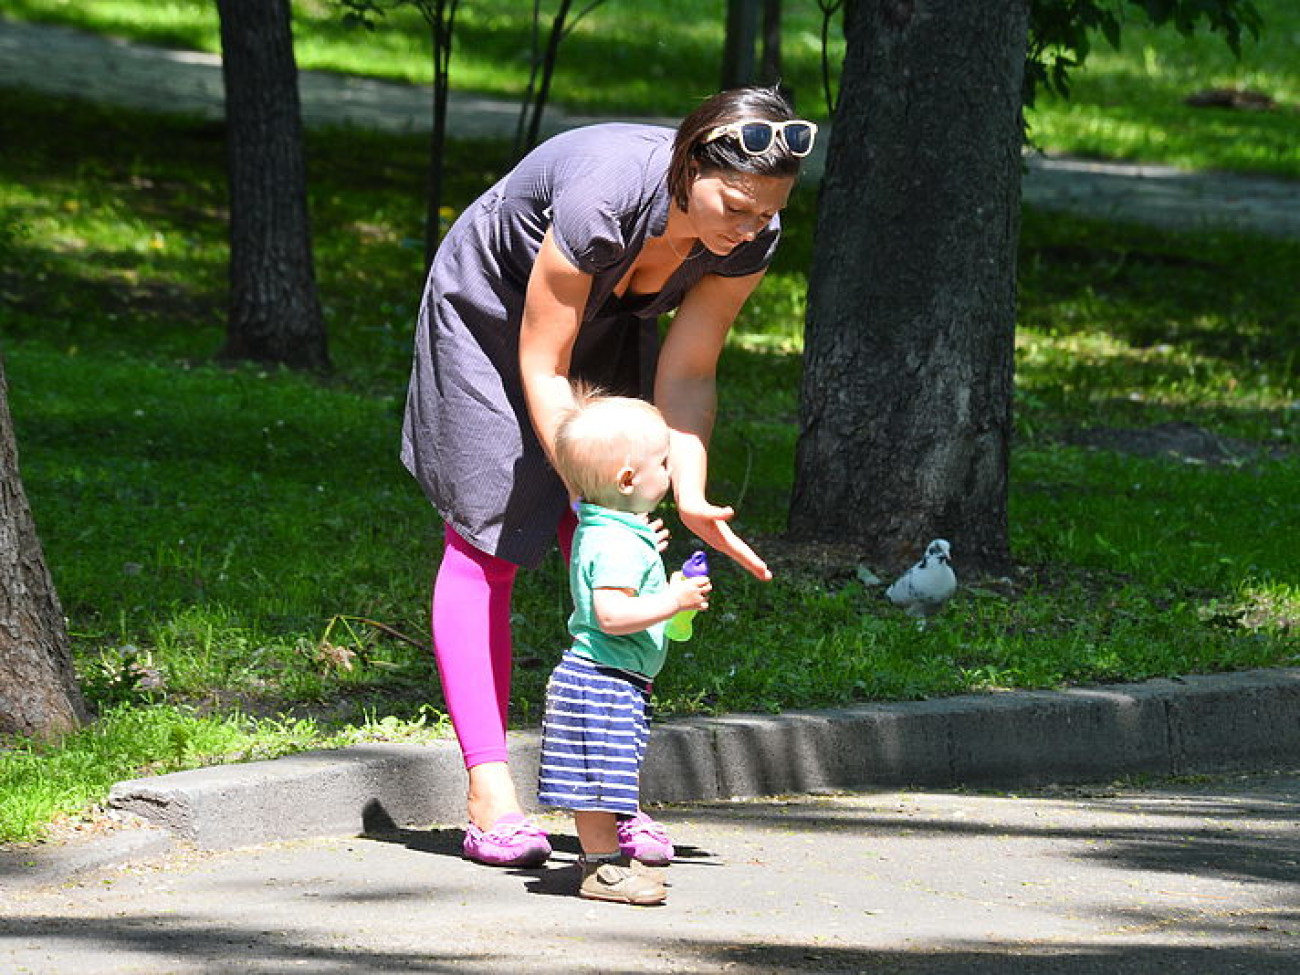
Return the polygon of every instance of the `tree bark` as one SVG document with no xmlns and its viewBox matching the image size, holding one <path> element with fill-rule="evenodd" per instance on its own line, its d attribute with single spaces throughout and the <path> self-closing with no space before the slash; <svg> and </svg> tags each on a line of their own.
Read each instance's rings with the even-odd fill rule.
<svg viewBox="0 0 1300 975">
<path fill-rule="evenodd" d="M 976 0 L 861 0 L 846 7 L 846 59 L 821 195 L 810 289 L 795 484 L 790 515 L 791 536 L 811 540 L 853 540 L 873 564 L 895 570 L 918 558 L 930 537 L 948 537 L 960 566 L 1001 573 L 1011 565 L 1007 515 L 1022 134 L 1021 95 L 1028 22 L 1028 0 L 991 4 Z"/>
<path fill-rule="evenodd" d="M 14 734 L 44 739 L 74 730 L 87 719 L 86 709 L 76 682 L 62 610 L 46 566 L 21 479 L 3 368 L 0 362 L 0 734 Z"/>
<path fill-rule="evenodd" d="M 758 77 L 762 84 L 770 86 L 782 83 L 781 25 L 782 13 L 782 0 L 764 0 L 762 15 L 761 35 L 762 39 L 758 73 Z M 783 84 L 783 90 L 793 103 L 793 89 Z"/>
<path fill-rule="evenodd" d="M 227 338 L 221 357 L 281 364 L 307 370 L 326 370 L 329 365 L 325 328 L 316 288 L 308 210 L 302 126 L 288 0 L 219 0 L 226 104 L 230 201 L 230 303 Z"/>
<path fill-rule="evenodd" d="M 756 43 L 760 30 L 761 0 L 727 0 L 721 84 L 723 90 L 752 84 L 756 76 Z"/>
</svg>

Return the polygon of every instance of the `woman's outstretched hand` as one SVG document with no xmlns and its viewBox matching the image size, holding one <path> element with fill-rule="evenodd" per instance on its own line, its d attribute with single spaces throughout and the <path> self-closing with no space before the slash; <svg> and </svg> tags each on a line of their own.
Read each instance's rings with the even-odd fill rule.
<svg viewBox="0 0 1300 975">
<path fill-rule="evenodd" d="M 729 507 L 719 507 L 705 502 L 701 507 L 690 510 L 684 509 L 679 504 L 678 515 L 684 526 L 707 544 L 731 558 L 760 581 L 770 581 L 772 573 L 765 563 L 732 529 L 728 523 L 734 516 L 734 510 Z"/>
</svg>

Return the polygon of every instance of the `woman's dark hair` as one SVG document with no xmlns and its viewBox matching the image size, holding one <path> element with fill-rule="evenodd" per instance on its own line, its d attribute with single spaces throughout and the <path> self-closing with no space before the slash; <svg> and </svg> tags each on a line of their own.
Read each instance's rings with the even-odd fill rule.
<svg viewBox="0 0 1300 975">
<path fill-rule="evenodd" d="M 683 210 L 687 208 L 688 192 L 693 176 L 721 171 L 780 177 L 797 176 L 801 160 L 790 153 L 781 140 L 775 140 L 771 149 L 759 155 L 748 155 L 730 135 L 705 143 L 705 139 L 716 127 L 742 120 L 786 121 L 794 117 L 792 106 L 776 87 L 745 87 L 724 91 L 709 98 L 682 121 L 677 130 L 668 175 L 668 189 L 673 199 Z"/>
</svg>

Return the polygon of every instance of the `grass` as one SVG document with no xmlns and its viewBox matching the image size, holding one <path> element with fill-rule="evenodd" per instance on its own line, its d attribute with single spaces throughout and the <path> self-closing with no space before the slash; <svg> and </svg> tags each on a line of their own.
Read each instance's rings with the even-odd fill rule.
<svg viewBox="0 0 1300 975">
<path fill-rule="evenodd" d="M 223 333 L 225 198 L 218 127 L 0 91 L 0 329 L 25 483 L 71 630 L 79 674 L 100 721 L 56 748 L 10 740 L 0 754 L 0 841 L 35 837 L 51 819 L 91 807 L 116 779 L 371 737 L 446 733 L 426 642 L 428 580 L 440 552 L 435 519 L 394 457 L 418 287 L 423 140 L 314 132 L 309 147 L 318 271 L 338 374 L 323 382 L 276 371 L 211 365 Z M 1013 688 L 1036 688 L 1295 664 L 1300 595 L 1292 537 L 1300 516 L 1298 371 L 1300 244 L 1224 233 L 1177 234 L 1028 212 L 1023 229 L 1012 531 L 1019 572 L 1010 580 L 970 580 L 939 623 L 922 632 L 885 605 L 851 551 L 795 546 L 782 537 L 793 466 L 804 298 L 815 199 L 806 188 L 793 199 L 780 262 L 745 312 L 721 364 L 724 398 L 713 462 L 713 495 L 738 506 L 742 531 L 777 568 L 777 581 L 761 586 L 726 565 L 716 568 L 716 603 L 655 685 L 661 714 L 780 709 Z M 515 720 L 535 722 L 545 676 L 563 639 L 568 594 L 558 556 L 518 585 Z M 1226 464 L 1106 450 L 1116 431 L 1176 423 L 1212 432 L 1236 459 Z M 448 201 L 463 206 L 506 162 L 504 145 L 454 143 Z"/>
<path fill-rule="evenodd" d="M 1300 178 L 1300 145 L 1295 137 L 1300 114 L 1300 74 L 1296 68 L 1295 49 L 1300 33 L 1300 8 L 1286 0 L 1260 0 L 1256 4 L 1265 21 L 1259 39 L 1244 39 L 1241 59 L 1236 59 L 1218 36 L 1183 37 L 1168 29 L 1153 29 L 1137 18 L 1125 28 L 1119 51 L 1098 39 L 1083 72 L 1078 73 L 1069 98 L 1045 97 L 1027 114 L 1033 140 L 1044 148 L 1071 154 L 1164 163 L 1194 169 L 1218 169 Z M 1190 107 L 1186 97 L 1211 89 L 1232 89 L 1255 92 L 1272 98 L 1278 107 L 1265 111 Z"/>
<path fill-rule="evenodd" d="M 426 712 L 409 721 L 371 718 L 348 728 L 327 731 L 310 718 L 255 718 L 235 713 L 200 715 L 190 708 L 162 705 L 146 709 L 126 703 L 104 708 L 97 721 L 54 747 L 19 741 L 0 756 L 0 842 L 28 842 L 42 837 L 50 826 L 77 821 L 104 798 L 115 782 L 210 764 L 269 759 L 311 748 L 344 746 L 370 740 L 415 739 L 441 725 L 441 717 Z"/>
</svg>

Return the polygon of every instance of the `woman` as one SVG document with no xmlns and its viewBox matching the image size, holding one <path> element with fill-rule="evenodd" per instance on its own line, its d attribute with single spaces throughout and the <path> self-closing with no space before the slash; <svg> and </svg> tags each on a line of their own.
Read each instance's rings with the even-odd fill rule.
<svg viewBox="0 0 1300 975">
<path fill-rule="evenodd" d="M 548 140 L 461 214 L 437 252 L 427 280 L 419 317 L 403 433 L 402 458 L 445 521 L 446 550 L 435 581 L 432 608 L 434 643 L 444 694 L 469 774 L 466 856 L 495 865 L 537 864 L 551 853 L 545 833 L 523 816 L 509 772 L 505 733 L 511 670 L 510 599 L 517 568 L 536 566 L 557 537 L 567 559 L 574 523 L 567 490 L 551 465 L 556 421 L 573 403 L 570 380 L 583 379 L 613 393 L 653 398 L 672 428 L 671 459 L 678 514 L 687 528 L 761 579 L 771 578 L 767 566 L 727 525 L 734 512 L 706 501 L 707 445 L 715 416 L 715 369 L 728 329 L 770 262 L 779 236 L 779 218 L 817 129 L 798 119 L 776 89 L 749 88 L 720 93 L 704 103 L 676 129 L 614 123 L 576 129 Z M 627 853 L 663 863 L 673 852 L 661 827 L 642 814 L 619 825 Z M 657 320 L 676 310 L 660 349 Z"/>
</svg>

